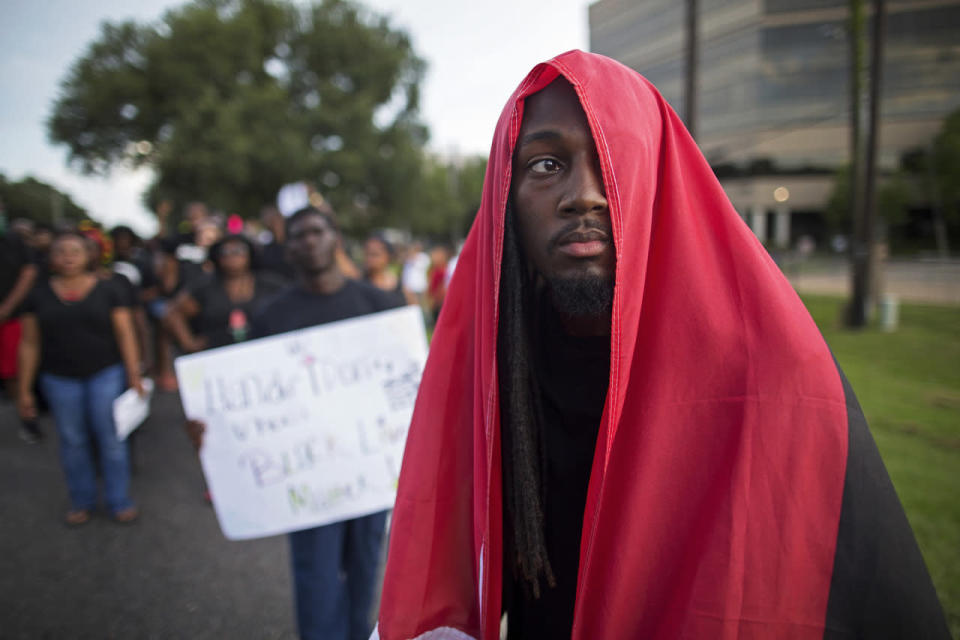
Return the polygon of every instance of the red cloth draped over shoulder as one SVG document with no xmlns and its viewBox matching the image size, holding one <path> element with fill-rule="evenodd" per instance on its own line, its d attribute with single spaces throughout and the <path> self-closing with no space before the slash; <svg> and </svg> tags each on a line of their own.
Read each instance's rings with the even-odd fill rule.
<svg viewBox="0 0 960 640">
<path fill-rule="evenodd" d="M 501 612 L 502 507 L 496 350 L 497 310 L 504 219 L 510 184 L 512 152 L 522 118 L 524 100 L 562 74 L 576 89 L 597 145 L 612 223 L 617 259 L 612 325 L 609 389 L 595 452 L 583 527 L 573 637 L 582 640 L 602 638 L 820 638 L 823 634 L 843 490 L 847 445 L 847 414 L 840 376 L 824 340 L 794 291 L 734 209 L 682 122 L 650 83 L 625 66 L 601 56 L 572 50 L 534 68 L 509 100 L 499 119 L 490 154 L 480 209 L 464 247 L 432 343 L 406 447 L 392 529 L 379 626 L 381 639 L 405 640 L 445 626 L 484 640 L 497 639 Z"/>
</svg>

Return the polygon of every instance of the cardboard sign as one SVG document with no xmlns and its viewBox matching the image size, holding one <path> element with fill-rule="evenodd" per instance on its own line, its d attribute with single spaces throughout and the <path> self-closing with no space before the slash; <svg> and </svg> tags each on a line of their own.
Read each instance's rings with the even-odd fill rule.
<svg viewBox="0 0 960 640">
<path fill-rule="evenodd" d="M 418 307 L 406 307 L 177 358 L 175 365 L 185 415 L 207 423 L 200 457 L 221 529 L 228 539 L 255 538 L 317 526 L 373 513 L 393 507 L 405 440 L 427 352 L 422 315 Z"/>
</svg>

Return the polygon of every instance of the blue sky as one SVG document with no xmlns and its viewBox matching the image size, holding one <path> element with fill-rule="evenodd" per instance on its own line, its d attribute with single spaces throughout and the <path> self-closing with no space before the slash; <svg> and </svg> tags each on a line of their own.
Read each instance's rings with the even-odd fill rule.
<svg viewBox="0 0 960 640">
<path fill-rule="evenodd" d="M 431 148 L 442 153 L 487 153 L 492 132 L 503 103 L 528 70 L 538 62 L 572 48 L 588 49 L 587 0 L 558 0 L 535 2 L 497 0 L 460 2 L 453 0 L 369 0 L 363 4 L 392 18 L 393 25 L 404 28 L 412 36 L 416 50 L 428 62 L 421 115 L 431 130 Z M 153 230 L 152 218 L 140 205 L 140 194 L 150 181 L 150 172 L 115 171 L 108 179 L 84 177 L 66 167 L 66 148 L 52 146 L 47 140 L 45 124 L 62 79 L 72 63 L 98 35 L 100 22 L 133 19 L 143 22 L 159 19 L 165 10 L 183 3 L 160 0 L 5 0 L 0 30 L 3 52 L 0 62 L 0 171 L 13 181 L 30 174 L 63 190 L 105 224 L 127 223 L 146 234 Z"/>
</svg>

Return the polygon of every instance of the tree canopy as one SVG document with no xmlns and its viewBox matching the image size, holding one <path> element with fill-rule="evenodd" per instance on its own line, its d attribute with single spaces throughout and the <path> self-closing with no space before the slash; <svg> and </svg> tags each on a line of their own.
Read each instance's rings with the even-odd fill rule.
<svg viewBox="0 0 960 640">
<path fill-rule="evenodd" d="M 180 203 L 200 199 L 219 209 L 252 217 L 262 204 L 273 201 L 281 184 L 301 180 L 311 181 L 338 211 L 345 229 L 359 234 L 375 227 L 392 225 L 425 233 L 443 225 L 443 212 L 423 212 L 430 162 L 423 151 L 428 132 L 418 119 L 419 84 L 425 69 L 408 36 L 383 18 L 347 0 L 326 0 L 306 7 L 284 0 L 197 0 L 166 13 L 157 24 L 103 23 L 99 37 L 69 70 L 48 122 L 50 139 L 68 146 L 70 162 L 86 174 L 103 174 L 118 166 L 149 166 L 155 170 L 156 180 L 144 197 L 151 208 L 162 199 Z"/>
<path fill-rule="evenodd" d="M 948 115 L 931 146 L 928 173 L 931 177 L 937 205 L 941 207 L 946 220 L 955 225 L 960 224 L 960 108 Z M 920 169 L 926 169 L 925 165 Z"/>
<path fill-rule="evenodd" d="M 877 213 L 886 225 L 893 226 L 907 222 L 908 210 L 915 207 L 927 208 L 932 212 L 934 225 L 943 225 L 940 230 L 934 229 L 940 250 L 946 254 L 948 234 L 952 238 L 960 227 L 960 108 L 947 115 L 938 133 L 927 144 L 906 151 L 901 157 L 898 169 L 883 177 L 878 187 L 876 201 Z M 845 230 L 850 223 L 849 200 L 849 166 L 837 171 L 834 187 L 825 212 L 828 223 L 836 230 Z"/>
<path fill-rule="evenodd" d="M 20 218 L 53 225 L 64 222 L 77 222 L 87 217 L 87 212 L 73 201 L 70 197 L 52 186 L 29 176 L 17 182 L 10 182 L 4 175 L 0 173 L 0 206 L 9 221 Z"/>
</svg>

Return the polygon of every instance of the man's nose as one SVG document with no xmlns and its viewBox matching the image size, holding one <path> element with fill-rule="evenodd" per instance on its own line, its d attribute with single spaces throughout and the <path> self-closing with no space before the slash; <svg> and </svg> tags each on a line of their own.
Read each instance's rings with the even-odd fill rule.
<svg viewBox="0 0 960 640">
<path fill-rule="evenodd" d="M 578 160 L 572 164 L 566 192 L 559 205 L 561 213 L 581 215 L 588 213 L 597 213 L 606 212 L 608 204 L 605 195 L 605 190 L 599 165 L 599 161 L 595 158 Z"/>
<path fill-rule="evenodd" d="M 304 243 L 311 247 L 313 247 L 321 243 L 323 238 L 323 233 L 313 231 L 305 233 L 302 236 Z"/>
</svg>

